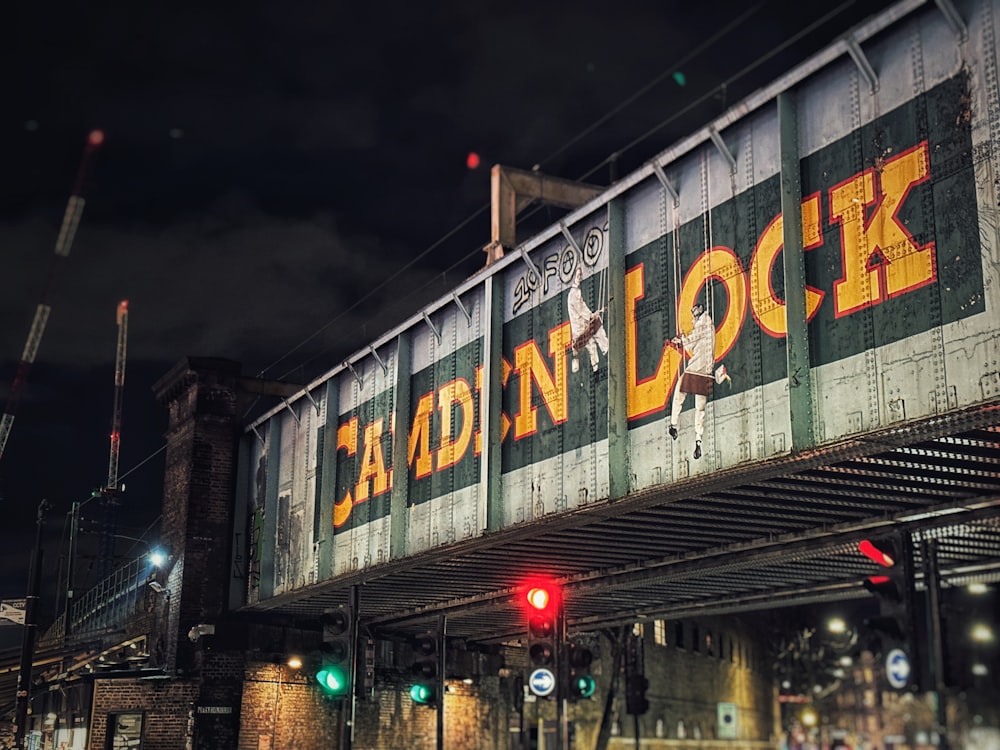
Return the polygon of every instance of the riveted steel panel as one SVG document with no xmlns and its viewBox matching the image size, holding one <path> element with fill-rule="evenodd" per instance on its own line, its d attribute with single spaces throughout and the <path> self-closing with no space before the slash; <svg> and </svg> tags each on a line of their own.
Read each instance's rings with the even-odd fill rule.
<svg viewBox="0 0 1000 750">
<path fill-rule="evenodd" d="M 455 303 L 430 316 L 430 320 L 412 330 L 413 361 L 410 382 L 411 394 L 408 424 L 407 510 L 407 552 L 411 554 L 478 534 L 487 521 L 480 514 L 481 405 L 484 320 L 484 294 L 480 287 L 461 297 L 461 307 Z"/>
<path fill-rule="evenodd" d="M 502 516 L 505 527 L 566 510 L 608 495 L 607 452 L 607 420 L 608 398 L 607 355 L 610 344 L 603 322 L 607 305 L 608 230 L 606 210 L 602 210 L 566 228 L 573 241 L 561 234 L 533 251 L 528 262 L 513 265 L 505 274 L 505 321 L 503 335 L 504 368 L 507 373 L 502 409 L 510 423 L 502 440 Z"/>
</svg>

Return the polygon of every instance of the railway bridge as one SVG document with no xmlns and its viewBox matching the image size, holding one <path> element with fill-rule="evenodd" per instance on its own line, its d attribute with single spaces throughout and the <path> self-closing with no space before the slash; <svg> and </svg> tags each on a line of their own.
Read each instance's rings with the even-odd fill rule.
<svg viewBox="0 0 1000 750">
<path fill-rule="evenodd" d="M 673 721 L 685 686 L 653 684 L 653 711 L 624 710 L 619 673 L 643 674 L 636 638 L 726 658 L 728 670 L 746 669 L 754 695 L 773 686 L 773 664 L 743 658 L 742 637 L 763 654 L 767 633 L 751 638 L 741 624 L 778 609 L 852 602 L 876 604 L 869 580 L 880 568 L 858 545 L 892 546 L 900 564 L 918 691 L 937 695 L 933 732 L 955 737 L 962 700 L 950 682 L 948 604 L 969 584 L 995 589 L 1000 577 L 1000 222 L 1000 93 L 997 86 L 998 7 L 992 0 L 904 0 L 608 188 L 549 183 L 572 209 L 552 227 L 518 244 L 516 209 L 543 193 L 546 177 L 494 167 L 494 234 L 485 269 L 313 382 L 292 386 L 244 378 L 237 363 L 189 357 L 157 384 L 157 397 L 170 410 L 163 532 L 172 563 L 144 581 L 160 589 L 144 598 L 144 674 L 129 674 L 121 638 L 114 644 L 120 679 L 89 677 L 87 736 L 105 739 L 124 716 L 149 750 L 183 737 L 192 747 L 396 747 L 399 735 L 416 747 L 528 747 L 531 732 L 553 727 L 555 747 L 661 740 L 707 747 L 726 738 L 750 748 L 776 742 L 786 716 L 757 698 L 691 683 L 712 713 L 694 738 Z M 524 593 L 541 581 L 560 593 L 556 654 L 578 637 L 604 638 L 595 695 L 586 704 L 531 694 Z M 321 655 L 339 615 L 346 618 L 351 666 L 347 694 L 327 700 L 308 676 L 283 664 L 294 653 Z M 440 654 L 436 708 L 421 707 L 407 692 L 415 645 L 428 632 Z M 246 396 L 264 394 L 275 406 L 248 424 L 241 419 Z M 82 676 L 76 664 L 49 679 L 64 687 Z M 730 738 L 721 706 L 746 717 Z M 623 713 L 637 714 L 633 726 L 611 731 Z M 57 718 L 73 712 L 50 695 Z"/>
</svg>

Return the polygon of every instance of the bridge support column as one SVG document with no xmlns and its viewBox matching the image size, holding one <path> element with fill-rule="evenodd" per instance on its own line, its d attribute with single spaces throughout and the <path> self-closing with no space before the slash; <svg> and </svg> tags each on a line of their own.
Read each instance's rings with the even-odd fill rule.
<svg viewBox="0 0 1000 750">
<path fill-rule="evenodd" d="M 784 92 L 777 96 L 780 160 L 780 192 L 783 227 L 783 259 L 786 329 L 786 353 L 793 452 L 800 452 L 815 446 L 812 377 L 810 369 L 809 347 L 806 311 L 806 292 L 803 238 L 802 199 L 797 108 L 793 92 Z"/>
</svg>

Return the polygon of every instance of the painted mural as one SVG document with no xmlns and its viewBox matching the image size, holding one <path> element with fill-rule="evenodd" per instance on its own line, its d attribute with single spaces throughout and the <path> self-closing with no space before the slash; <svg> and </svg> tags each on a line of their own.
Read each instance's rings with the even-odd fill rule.
<svg viewBox="0 0 1000 750">
<path fill-rule="evenodd" d="M 306 395 L 272 411 L 247 433 L 242 472 L 247 523 L 246 588 L 251 601 L 354 570 L 609 498 L 609 422 L 625 408 L 630 492 L 656 487 L 1000 398 L 1000 298 L 996 178 L 1000 171 L 1000 108 L 988 2 L 980 3 L 969 34 L 976 55 L 943 41 L 939 16 L 919 14 L 873 44 L 883 77 L 872 92 L 846 55 L 796 91 L 803 261 L 805 307 L 809 366 L 788 372 L 780 150 L 775 107 L 761 107 L 729 125 L 720 143 L 707 140 L 639 176 L 521 247 L 499 266 L 332 373 Z M 809 384 L 812 445 L 794 445 L 789 388 Z M 614 376 L 624 381 L 624 401 L 616 402 L 608 387 Z"/>
</svg>

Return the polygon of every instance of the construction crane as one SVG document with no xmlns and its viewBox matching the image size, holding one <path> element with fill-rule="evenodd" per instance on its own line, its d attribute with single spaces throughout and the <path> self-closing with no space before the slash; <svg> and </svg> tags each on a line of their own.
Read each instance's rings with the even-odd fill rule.
<svg viewBox="0 0 1000 750">
<path fill-rule="evenodd" d="M 101 580 L 110 575 L 114 567 L 114 546 L 117 528 L 117 512 L 119 487 L 118 480 L 121 423 L 126 359 L 128 318 L 128 300 L 122 300 L 116 307 L 116 317 L 118 330 L 117 339 L 114 384 L 114 396 L 111 427 L 109 461 L 107 482 L 101 493 L 101 516 L 98 546 L 98 572 Z"/>
<path fill-rule="evenodd" d="M 30 370 L 35 360 L 45 328 L 52 309 L 46 301 L 62 259 L 68 256 L 83 213 L 85 201 L 82 195 L 85 179 L 91 158 L 104 141 L 104 133 L 100 130 L 93 130 L 88 135 L 73 190 L 68 202 L 56 243 L 46 285 L 36 311 L 19 364 L 11 384 L 4 412 L 0 420 L 0 461 L 12 428 L 18 404 Z"/>
<path fill-rule="evenodd" d="M 115 371 L 113 412 L 111 427 L 109 464 L 108 475 L 105 491 L 110 494 L 115 494 L 118 490 L 118 473 L 120 442 L 120 436 L 126 356 L 128 317 L 128 300 L 122 300 L 117 307 L 116 317 L 118 329 Z"/>
</svg>

